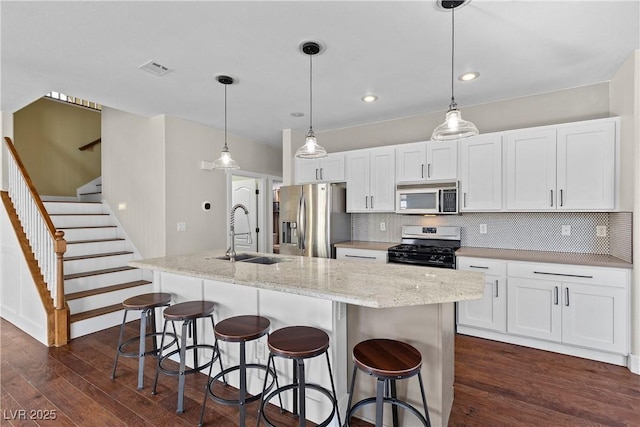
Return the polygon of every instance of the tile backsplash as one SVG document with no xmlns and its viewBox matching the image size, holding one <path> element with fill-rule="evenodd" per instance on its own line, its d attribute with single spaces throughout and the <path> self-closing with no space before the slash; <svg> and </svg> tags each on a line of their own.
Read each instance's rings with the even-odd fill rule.
<svg viewBox="0 0 640 427">
<path fill-rule="evenodd" d="M 399 242 L 401 238 L 401 225 L 461 226 L 461 246 L 578 253 L 609 254 L 631 263 L 631 222 L 632 214 L 628 212 L 613 213 L 549 212 L 509 212 L 507 213 L 468 213 L 457 215 L 443 215 L 433 216 L 389 214 L 352 214 L 352 239 L 366 241 Z M 596 236 L 596 226 L 605 226 L 608 234 L 604 237 Z M 571 235 L 561 236 L 562 225 L 571 225 Z M 487 234 L 480 234 L 480 224 L 487 224 Z M 384 221 L 385 231 L 379 229 Z"/>
</svg>

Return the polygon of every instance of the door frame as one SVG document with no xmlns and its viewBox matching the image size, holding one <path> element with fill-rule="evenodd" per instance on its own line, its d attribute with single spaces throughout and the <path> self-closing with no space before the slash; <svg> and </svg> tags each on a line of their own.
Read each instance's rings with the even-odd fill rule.
<svg viewBox="0 0 640 427">
<path fill-rule="evenodd" d="M 257 226 L 262 234 L 258 239 L 258 244 L 257 248 L 258 252 L 268 253 L 272 253 L 273 249 L 273 210 L 266 208 L 273 206 L 273 194 L 272 189 L 274 182 L 282 182 L 282 178 L 277 176 L 257 173 L 248 171 L 238 170 L 234 170 L 227 173 L 227 199 L 226 203 L 227 207 L 226 224 L 227 230 L 230 230 L 230 218 L 232 206 L 233 176 L 256 179 L 259 191 L 258 204 L 258 211 Z M 230 234 L 227 234 L 227 245 L 230 246 L 231 242 Z"/>
</svg>

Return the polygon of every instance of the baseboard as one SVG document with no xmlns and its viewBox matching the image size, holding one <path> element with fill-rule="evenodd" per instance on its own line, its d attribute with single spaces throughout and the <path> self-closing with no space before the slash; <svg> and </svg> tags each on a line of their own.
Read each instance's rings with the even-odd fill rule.
<svg viewBox="0 0 640 427">
<path fill-rule="evenodd" d="M 640 356 L 632 354 L 629 354 L 628 359 L 628 368 L 631 372 L 635 374 L 640 375 Z"/>
</svg>

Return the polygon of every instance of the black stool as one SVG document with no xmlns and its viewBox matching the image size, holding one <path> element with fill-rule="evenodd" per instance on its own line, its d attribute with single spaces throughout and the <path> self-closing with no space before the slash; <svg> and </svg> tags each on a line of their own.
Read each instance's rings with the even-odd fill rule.
<svg viewBox="0 0 640 427">
<path fill-rule="evenodd" d="M 115 379 L 118 360 L 120 355 L 124 357 L 139 357 L 138 376 L 138 389 L 143 389 L 145 356 L 151 355 L 155 356 L 159 353 L 155 337 L 162 334 L 156 333 L 155 308 L 170 306 L 171 294 L 167 293 L 149 293 L 131 297 L 122 302 L 122 304 L 125 310 L 120 330 L 115 359 L 111 378 Z M 140 334 L 124 342 L 123 341 L 125 326 L 128 312 L 132 310 L 141 310 Z M 139 342 L 139 347 L 137 352 L 125 352 L 123 348 L 138 340 Z M 153 337 L 153 350 L 146 350 L 146 338 Z M 165 349 L 177 342 L 176 334 L 174 328 L 174 334 L 168 334 L 174 338 L 165 348 Z M 147 332 L 148 322 L 151 327 L 151 332 Z"/>
<path fill-rule="evenodd" d="M 270 390 L 277 379 L 275 371 L 262 364 L 251 363 L 247 364 L 245 351 L 246 343 L 268 334 L 270 326 L 270 320 L 264 317 L 252 315 L 244 315 L 229 318 L 221 321 L 215 326 L 214 331 L 216 339 L 216 348 L 218 348 L 218 341 L 235 342 L 240 343 L 239 365 L 225 369 L 213 377 L 211 377 L 212 366 L 210 367 L 208 384 L 206 386 L 199 426 L 202 426 L 207 397 L 211 396 L 214 401 L 226 405 L 234 405 L 239 407 L 239 427 L 245 427 L 246 404 L 260 399 L 264 393 L 251 396 L 247 396 L 246 374 L 248 369 L 259 369 L 265 371 L 265 384 L 270 376 L 272 381 L 266 391 Z M 216 382 L 219 378 L 225 379 L 225 375 L 234 371 L 239 371 L 240 379 L 238 399 L 226 399 L 215 394 L 213 389 Z"/>
<path fill-rule="evenodd" d="M 265 406 L 275 395 L 279 395 L 288 390 L 293 390 L 293 414 L 299 418 L 298 427 L 306 426 L 306 409 L 305 404 L 307 388 L 315 390 L 326 396 L 332 404 L 332 411 L 326 419 L 317 425 L 317 427 L 326 427 L 337 413 L 339 425 L 341 422 L 337 402 L 336 394 L 328 352 L 329 344 L 329 336 L 322 330 L 317 328 L 304 326 L 292 326 L 280 329 L 269 335 L 268 344 L 270 352 L 268 364 L 272 364 L 275 370 L 275 363 L 272 359 L 276 356 L 293 360 L 293 383 L 285 386 L 279 386 L 262 400 L 259 410 L 258 419 L 258 426 L 261 419 L 270 427 L 276 426 L 269 420 L 264 410 Z M 305 365 L 304 360 L 318 356 L 325 353 L 332 390 L 331 392 L 318 384 L 306 383 L 305 378 Z M 263 390 L 266 388 L 266 377 Z"/>
<path fill-rule="evenodd" d="M 354 365 L 349 395 L 348 407 L 344 426 L 349 426 L 349 422 L 353 413 L 363 406 L 374 403 L 376 404 L 376 427 L 381 427 L 383 423 L 383 411 L 384 403 L 391 403 L 393 411 L 393 425 L 398 427 L 398 417 L 397 406 L 404 407 L 416 416 L 424 426 L 431 427 L 421 372 L 422 358 L 420 352 L 409 344 L 399 341 L 387 339 L 371 339 L 357 344 L 353 350 L 353 359 Z M 425 415 L 423 416 L 415 407 L 404 401 L 397 399 L 396 390 L 396 380 L 409 378 L 418 375 Z M 357 371 L 360 370 L 377 379 L 376 397 L 366 398 L 351 406 Z"/>
<path fill-rule="evenodd" d="M 173 305 L 164 310 L 164 324 L 153 390 L 152 395 L 157 394 L 156 390 L 159 372 L 169 375 L 179 377 L 179 385 L 177 407 L 177 413 L 183 413 L 185 375 L 196 373 L 209 367 L 218 359 L 222 371 L 222 364 L 219 357 L 217 346 L 208 344 L 198 344 L 196 323 L 197 319 L 209 317 L 213 330 L 216 326 L 213 317 L 214 303 L 209 301 L 190 301 Z M 171 322 L 175 331 L 175 321 L 182 321 L 182 333 L 179 348 L 166 354 L 162 354 L 164 347 L 164 340 L 167 335 L 166 331 L 168 323 Z M 211 360 L 203 365 L 198 365 L 198 349 L 211 349 L 213 353 Z M 179 354 L 179 369 L 176 371 L 163 366 L 163 362 L 175 354 Z M 193 368 L 186 369 L 186 351 L 193 351 Z M 186 346 L 187 332 L 191 333 L 194 344 Z"/>
</svg>

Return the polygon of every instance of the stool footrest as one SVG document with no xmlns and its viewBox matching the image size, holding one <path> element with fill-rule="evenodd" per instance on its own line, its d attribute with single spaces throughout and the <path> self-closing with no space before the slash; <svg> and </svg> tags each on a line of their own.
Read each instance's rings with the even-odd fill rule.
<svg viewBox="0 0 640 427">
<path fill-rule="evenodd" d="M 118 349 L 120 356 L 125 357 L 137 357 L 141 355 L 137 352 L 126 352 L 122 349 L 131 343 L 139 341 L 141 337 L 137 336 L 126 341 L 119 346 Z M 165 350 L 167 349 L 177 342 L 177 336 L 171 333 L 167 333 L 166 336 L 171 336 L 173 339 L 167 344 L 161 350 Z M 156 355 L 160 352 L 160 348 L 154 349 L 145 352 L 143 356 Z M 144 336 L 147 338 L 163 335 L 160 331 L 155 333 L 148 333 Z"/>
<path fill-rule="evenodd" d="M 158 367 L 160 371 L 167 375 L 174 376 L 179 376 L 181 373 L 178 371 L 164 367 L 162 364 L 169 358 L 174 355 L 180 353 L 180 348 L 162 356 L 158 363 Z M 196 373 L 209 367 L 218 359 L 219 353 L 213 357 L 206 363 L 202 365 L 196 366 L 192 368 L 186 369 L 183 374 L 187 375 Z M 195 345 L 190 345 L 184 348 L 185 352 L 190 350 L 201 349 L 211 349 L 214 353 L 217 353 L 217 349 L 214 345 L 206 344 L 199 344 Z"/>
<path fill-rule="evenodd" d="M 298 388 L 298 383 L 293 383 L 277 388 L 266 396 L 262 402 L 260 411 L 262 419 L 268 427 L 277 427 L 268 417 L 264 409 L 265 405 L 276 396 L 286 391 Z M 305 388 L 315 390 L 326 396 L 332 403 L 332 411 L 325 420 L 315 426 L 317 427 L 326 427 L 331 423 L 335 416 L 337 403 L 330 391 L 320 385 L 312 383 L 305 383 Z"/>
<path fill-rule="evenodd" d="M 410 404 L 404 401 L 391 397 L 384 397 L 382 402 L 402 407 L 414 414 L 420 421 L 425 427 L 431 424 L 426 420 L 423 414 Z M 364 406 L 371 404 L 376 404 L 376 397 L 370 397 L 361 400 L 354 404 L 348 411 L 346 415 L 346 420 L 345 425 L 350 426 L 349 421 L 353 413 L 357 412 L 358 409 Z"/>
<path fill-rule="evenodd" d="M 212 389 L 218 380 L 222 377 L 222 378 L 229 373 L 240 369 L 239 364 L 225 369 L 210 379 L 207 388 L 207 392 L 209 395 L 215 402 L 226 405 L 240 405 L 239 399 L 225 399 L 215 394 Z M 265 365 L 253 363 L 255 364 L 246 364 L 246 369 L 259 369 L 263 371 L 272 378 L 268 387 L 262 392 L 245 398 L 245 403 L 250 403 L 261 399 L 264 394 L 272 389 L 275 382 L 276 373 Z"/>
</svg>

